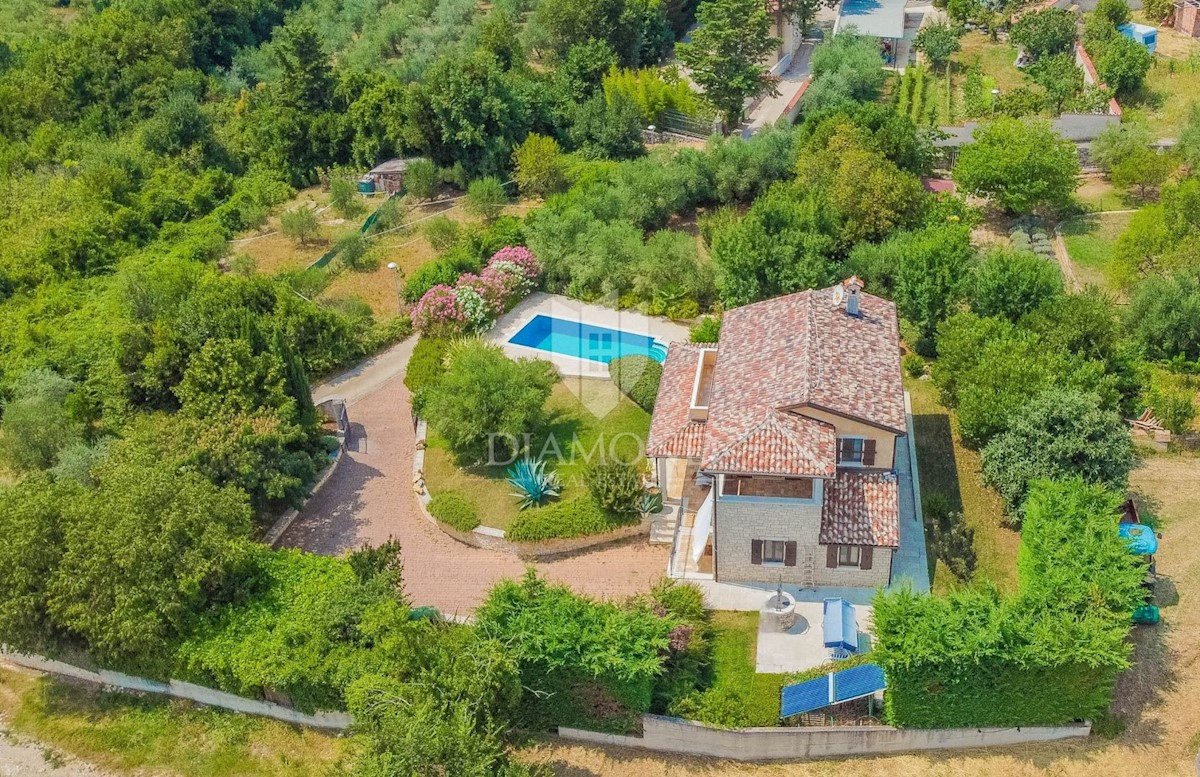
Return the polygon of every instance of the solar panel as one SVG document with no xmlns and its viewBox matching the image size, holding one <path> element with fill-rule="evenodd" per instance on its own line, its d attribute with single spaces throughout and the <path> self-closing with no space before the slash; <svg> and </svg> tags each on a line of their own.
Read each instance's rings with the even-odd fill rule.
<svg viewBox="0 0 1200 777">
<path fill-rule="evenodd" d="M 854 699 L 869 695 L 886 687 L 883 671 L 878 665 L 866 664 L 835 673 L 833 679 L 834 694 L 832 699 L 836 703 Z"/>
<path fill-rule="evenodd" d="M 784 687 L 781 692 L 781 718 L 799 714 L 827 706 L 831 703 L 829 678 L 827 676 L 805 682 Z"/>
</svg>

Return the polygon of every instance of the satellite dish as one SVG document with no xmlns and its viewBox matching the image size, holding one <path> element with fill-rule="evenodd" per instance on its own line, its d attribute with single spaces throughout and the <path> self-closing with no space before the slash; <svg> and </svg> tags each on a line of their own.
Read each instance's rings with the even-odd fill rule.
<svg viewBox="0 0 1200 777">
<path fill-rule="evenodd" d="M 835 306 L 839 306 L 843 303 L 845 295 L 844 287 L 839 284 L 833 291 L 833 300 Z"/>
</svg>

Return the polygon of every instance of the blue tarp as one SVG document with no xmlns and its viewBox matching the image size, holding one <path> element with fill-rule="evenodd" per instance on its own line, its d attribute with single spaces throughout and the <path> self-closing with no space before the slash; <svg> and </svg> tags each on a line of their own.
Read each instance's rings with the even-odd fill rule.
<svg viewBox="0 0 1200 777">
<path fill-rule="evenodd" d="M 825 598 L 823 602 L 823 623 L 824 645 L 829 648 L 840 648 L 855 652 L 858 648 L 858 631 L 855 610 L 853 606 L 843 599 L 839 598 Z"/>
<path fill-rule="evenodd" d="M 1127 541 L 1131 551 L 1139 555 L 1152 555 L 1157 552 L 1158 546 L 1157 538 L 1152 528 L 1142 524 L 1128 523 L 1124 522 L 1119 524 L 1119 536 Z"/>
<path fill-rule="evenodd" d="M 865 664 L 812 680 L 783 687 L 781 691 L 781 717 L 787 717 L 811 711 L 835 704 L 871 695 L 885 688 L 886 684 L 882 668 L 873 664 Z"/>
</svg>

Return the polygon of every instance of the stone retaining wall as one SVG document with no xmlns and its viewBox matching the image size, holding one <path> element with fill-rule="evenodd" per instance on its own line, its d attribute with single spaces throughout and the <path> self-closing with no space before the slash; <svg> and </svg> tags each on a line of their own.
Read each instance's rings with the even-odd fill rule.
<svg viewBox="0 0 1200 777">
<path fill-rule="evenodd" d="M 962 749 L 1048 741 L 1089 736 L 1091 723 L 1046 727 L 928 729 L 900 729 L 884 726 L 781 727 L 775 728 L 719 729 L 676 718 L 648 715 L 643 717 L 642 737 L 609 734 L 559 727 L 559 737 L 594 744 L 624 746 L 663 752 L 681 753 L 747 761 L 812 759 L 933 750 Z"/>
<path fill-rule="evenodd" d="M 329 730 L 342 730 L 351 726 L 352 720 L 345 712 L 320 712 L 308 714 L 272 702 L 252 699 L 178 680 L 163 682 L 106 670 L 93 671 L 43 657 L 0 651 L 0 658 L 15 665 L 106 687 L 141 693 L 156 693 L 242 713 L 271 718 L 294 724 Z"/>
<path fill-rule="evenodd" d="M 552 539 L 539 542 L 522 542 L 507 540 L 503 530 L 485 526 L 480 526 L 468 532 L 457 529 L 438 520 L 429 512 L 428 505 L 432 498 L 424 482 L 424 460 L 427 425 L 424 420 L 417 420 L 415 427 L 416 443 L 413 459 L 413 486 L 416 491 L 419 508 L 423 516 L 447 536 L 470 546 L 504 552 L 528 560 L 540 560 L 579 552 L 648 536 L 652 519 L 645 518 L 638 522 L 604 534 L 567 538 Z"/>
</svg>

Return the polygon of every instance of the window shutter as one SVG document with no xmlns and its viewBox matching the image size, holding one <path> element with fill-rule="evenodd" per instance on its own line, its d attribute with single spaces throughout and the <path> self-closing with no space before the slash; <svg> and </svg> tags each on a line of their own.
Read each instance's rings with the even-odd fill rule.
<svg viewBox="0 0 1200 777">
<path fill-rule="evenodd" d="M 828 545 L 827 550 L 826 567 L 833 569 L 838 567 L 838 545 Z"/>
<path fill-rule="evenodd" d="M 862 462 L 864 466 L 874 466 L 876 455 L 876 440 L 868 438 L 864 442 L 863 458 Z"/>
<path fill-rule="evenodd" d="M 865 546 L 860 549 L 860 570 L 868 570 L 872 569 L 873 557 L 873 548 L 869 546 Z"/>
<path fill-rule="evenodd" d="M 847 452 L 850 441 L 846 439 L 842 438 L 838 439 L 837 452 L 837 460 L 839 463 L 843 461 L 847 458 Z"/>
<path fill-rule="evenodd" d="M 785 556 L 784 565 L 790 567 L 796 566 L 797 558 L 797 543 L 794 541 L 789 541 L 785 543 Z"/>
<path fill-rule="evenodd" d="M 753 539 L 751 545 L 751 563 L 754 565 L 762 565 L 762 549 L 763 541 L 758 539 Z"/>
</svg>

